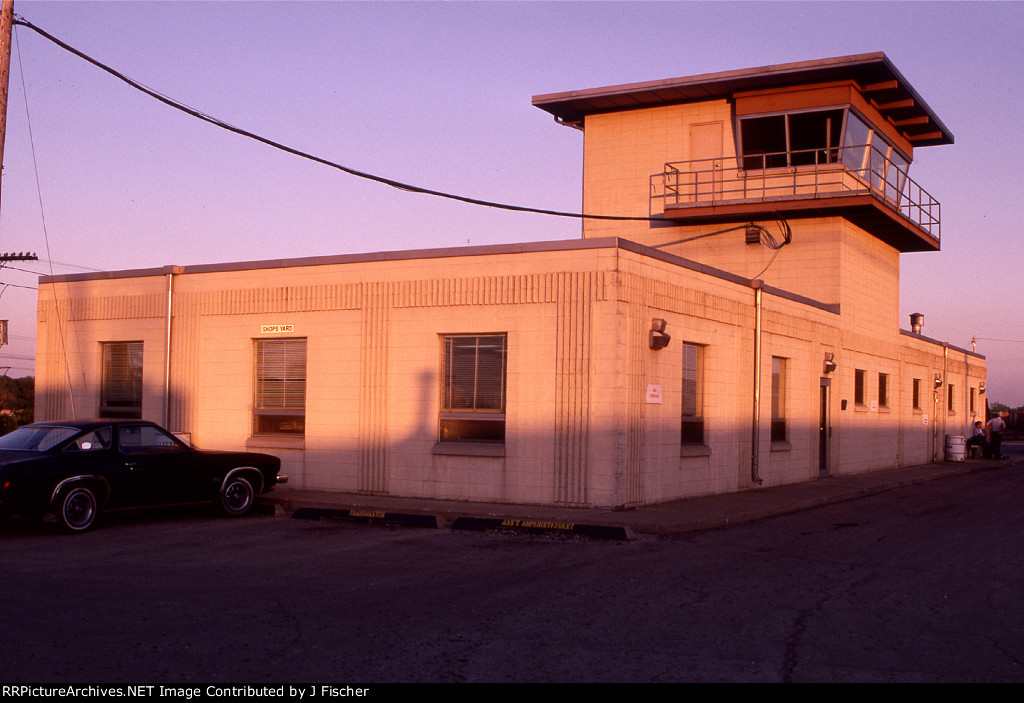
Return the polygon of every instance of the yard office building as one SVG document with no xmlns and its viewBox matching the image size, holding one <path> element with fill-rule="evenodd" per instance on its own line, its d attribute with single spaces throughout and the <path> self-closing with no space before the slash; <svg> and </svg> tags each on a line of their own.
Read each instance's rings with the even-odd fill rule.
<svg viewBox="0 0 1024 703">
<path fill-rule="evenodd" d="M 962 435 L 984 414 L 985 358 L 899 326 L 899 254 L 940 249 L 940 204 L 909 176 L 915 148 L 953 143 L 952 134 L 883 54 L 877 53 L 536 97 L 533 104 L 583 134 L 583 211 L 592 214 L 648 217 L 636 220 L 584 219 L 581 240 L 332 256 L 42 277 L 38 309 L 37 420 L 81 415 L 139 417 L 163 423 L 203 448 L 248 449 L 279 455 L 293 487 L 447 499 L 609 507 L 630 506 L 932 461 L 942 454 L 945 435 Z"/>
</svg>

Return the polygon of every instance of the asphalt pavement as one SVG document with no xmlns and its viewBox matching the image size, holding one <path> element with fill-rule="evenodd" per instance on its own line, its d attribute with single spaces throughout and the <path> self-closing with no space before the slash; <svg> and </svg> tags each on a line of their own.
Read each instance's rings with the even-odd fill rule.
<svg viewBox="0 0 1024 703">
<path fill-rule="evenodd" d="M 958 475 L 1024 464 L 1024 441 L 1003 441 L 1003 459 L 966 459 L 960 462 L 942 462 L 901 467 L 853 475 L 836 476 L 799 483 L 755 488 L 732 493 L 690 498 L 629 509 L 605 509 L 442 500 L 304 490 L 282 485 L 259 501 L 264 508 L 306 519 L 334 519 L 435 528 L 466 529 L 498 529 L 530 532 L 582 534 L 597 538 L 630 539 L 639 534 L 671 534 L 708 529 L 763 519 L 864 497 L 890 490 Z"/>
</svg>

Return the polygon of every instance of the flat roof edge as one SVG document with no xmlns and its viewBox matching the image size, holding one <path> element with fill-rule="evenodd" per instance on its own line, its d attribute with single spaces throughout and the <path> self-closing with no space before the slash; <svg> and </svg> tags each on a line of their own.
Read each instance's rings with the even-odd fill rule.
<svg viewBox="0 0 1024 703">
<path fill-rule="evenodd" d="M 374 252 L 279 259 L 260 260 L 180 266 L 168 266 L 128 270 L 40 276 L 39 284 L 82 281 L 163 276 L 170 273 L 177 274 L 217 273 L 250 270 L 331 265 L 472 256 L 479 256 L 573 250 L 585 250 L 615 246 L 616 237 L 594 239 L 553 240 L 537 242 Z"/>
<path fill-rule="evenodd" d="M 725 99 L 741 91 L 832 80 L 855 80 L 861 83 L 895 79 L 922 114 L 927 116 L 939 130 L 941 137 L 916 144 L 920 147 L 954 143 L 954 135 L 883 51 L 778 64 L 688 76 L 537 95 L 532 97 L 532 105 L 547 112 L 564 121 L 577 121 L 589 114 L 635 109 L 700 100 Z"/>
<path fill-rule="evenodd" d="M 604 97 L 649 90 L 709 84 L 738 79 L 785 74 L 830 66 L 847 65 L 883 61 L 892 66 L 883 52 L 873 52 L 826 59 L 819 59 L 723 71 L 672 78 L 613 85 L 594 88 L 536 95 L 532 99 L 532 104 L 538 107 L 571 99 Z"/>
<path fill-rule="evenodd" d="M 964 349 L 949 343 L 938 340 L 900 328 L 901 335 L 913 338 L 928 343 L 939 346 L 945 346 L 951 349 L 979 359 L 986 360 L 985 356 L 976 352 Z"/>
<path fill-rule="evenodd" d="M 39 285 L 50 284 L 165 276 L 170 274 L 179 275 L 338 265 L 428 259 L 607 249 L 624 250 L 746 287 L 752 287 L 756 284 L 750 279 L 702 263 L 618 237 L 605 237 L 588 239 L 558 240 L 522 243 L 378 252 L 359 254 L 340 255 L 183 266 L 172 265 L 154 268 L 48 276 L 40 276 Z M 762 284 L 762 289 L 771 294 L 833 313 L 839 314 L 839 306 L 825 303 L 797 294 Z"/>
</svg>

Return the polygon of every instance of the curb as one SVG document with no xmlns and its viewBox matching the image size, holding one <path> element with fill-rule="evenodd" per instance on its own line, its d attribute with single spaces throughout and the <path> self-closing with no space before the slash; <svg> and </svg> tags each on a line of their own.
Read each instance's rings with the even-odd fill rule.
<svg viewBox="0 0 1024 703">
<path fill-rule="evenodd" d="M 634 541 L 639 533 L 654 535 L 671 535 L 726 527 L 780 516 L 867 497 L 895 489 L 913 486 L 948 477 L 975 473 L 1016 466 L 1013 458 L 994 461 L 961 463 L 941 462 L 923 475 L 890 475 L 878 483 L 856 486 L 833 485 L 834 491 L 813 496 L 786 494 L 787 486 L 777 486 L 778 491 L 764 497 L 762 505 L 728 505 L 728 495 L 754 497 L 759 490 L 693 499 L 700 500 L 721 498 L 723 504 L 695 509 L 699 504 L 680 501 L 678 506 L 659 510 L 656 505 L 634 510 L 609 514 L 610 522 L 576 522 L 585 513 L 553 512 L 547 507 L 542 508 L 545 518 L 529 514 L 529 506 L 509 505 L 507 511 L 485 506 L 474 516 L 471 508 L 438 505 L 427 500 L 420 504 L 403 499 L 404 511 L 392 510 L 376 501 L 354 507 L 346 494 L 303 495 L 301 491 L 294 495 L 275 497 L 265 494 L 253 509 L 261 514 L 290 515 L 295 519 L 316 520 L 337 520 L 373 524 L 467 531 L 491 531 L 572 536 L 619 541 Z M 332 504 L 349 502 L 350 508 L 328 507 Z M 586 516 L 602 518 L 588 510 Z M 794 488 L 808 484 L 790 484 Z M 480 512 L 491 511 L 481 518 Z"/>
</svg>

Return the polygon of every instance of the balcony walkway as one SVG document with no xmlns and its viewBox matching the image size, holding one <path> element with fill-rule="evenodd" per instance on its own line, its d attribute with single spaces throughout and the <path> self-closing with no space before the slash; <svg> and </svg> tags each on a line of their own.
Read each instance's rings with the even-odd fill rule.
<svg viewBox="0 0 1024 703">
<path fill-rule="evenodd" d="M 940 243 L 940 204 L 906 174 L 906 170 L 877 151 L 865 146 L 748 156 L 719 158 L 667 163 L 664 171 L 650 177 L 651 215 L 662 214 L 666 219 L 694 224 L 774 217 L 813 217 L 840 214 L 902 251 L 938 250 Z"/>
</svg>

